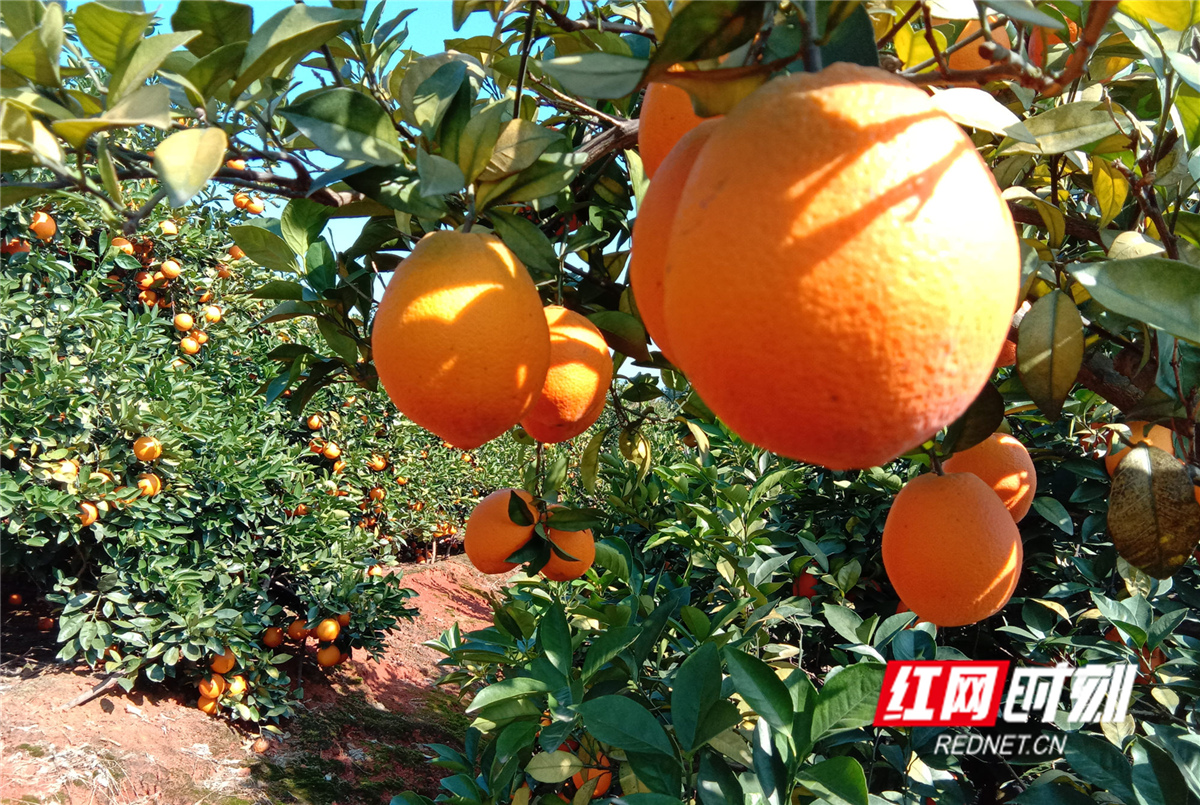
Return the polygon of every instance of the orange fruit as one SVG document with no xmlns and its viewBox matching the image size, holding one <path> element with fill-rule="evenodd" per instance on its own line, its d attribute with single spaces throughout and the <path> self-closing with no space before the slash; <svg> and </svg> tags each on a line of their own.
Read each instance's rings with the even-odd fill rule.
<svg viewBox="0 0 1200 805">
<path fill-rule="evenodd" d="M 125 254 L 130 255 L 134 255 L 134 248 L 132 243 L 127 239 L 123 237 L 114 237 L 110 244 L 111 247 Z"/>
<path fill-rule="evenodd" d="M 201 347 L 197 339 L 190 337 L 184 337 L 180 342 L 180 348 L 182 352 L 188 355 L 195 355 L 200 351 Z"/>
<path fill-rule="evenodd" d="M 219 674 L 224 674 L 231 670 L 234 666 L 236 661 L 236 656 L 230 648 L 226 647 L 224 653 L 214 658 L 210 664 L 210 669 Z"/>
<path fill-rule="evenodd" d="M 174 279 L 181 275 L 182 269 L 181 265 L 177 262 L 173 260 L 164 260 L 160 267 L 160 271 L 165 279 Z"/>
<path fill-rule="evenodd" d="M 1114 473 L 1119 463 L 1134 445 L 1143 442 L 1163 450 L 1171 455 L 1175 454 L 1172 430 L 1162 425 L 1153 425 L 1145 421 L 1131 421 L 1124 423 L 1131 433 L 1127 436 L 1110 429 L 1108 434 L 1109 452 L 1105 457 L 1105 466 L 1110 476 Z"/>
<path fill-rule="evenodd" d="M 383 568 L 379 565 L 372 565 L 367 572 L 367 577 L 381 577 L 385 575 Z"/>
<path fill-rule="evenodd" d="M 344 612 L 338 615 L 337 619 L 339 626 L 344 628 L 349 626 L 351 619 L 351 613 L 347 612 Z"/>
<path fill-rule="evenodd" d="M 1011 435 L 997 433 L 971 448 L 955 454 L 942 463 L 945 473 L 970 473 L 979 477 L 994 490 L 1011 514 L 1015 522 L 1020 522 L 1028 512 L 1034 498 L 1037 486 L 1036 470 L 1028 451 L 1023 444 Z"/>
<path fill-rule="evenodd" d="M 23 601 L 23 597 L 17 593 L 11 593 L 6 598 L 6 603 L 11 607 L 18 607 L 22 605 Z"/>
<path fill-rule="evenodd" d="M 666 266 L 664 314 L 673 357 L 704 402 L 742 438 L 782 455 L 837 470 L 878 466 L 933 435 L 967 409 L 989 377 L 1009 328 L 1019 286 L 1020 253 L 1010 214 L 992 175 L 960 127 L 933 106 L 924 92 L 880 69 L 837 63 L 819 73 L 795 74 L 771 81 L 743 101 L 713 129 L 689 176 L 671 232 Z M 970 249 L 963 246 L 963 231 L 971 231 Z"/>
<path fill-rule="evenodd" d="M 964 71 L 985 69 L 993 65 L 991 61 L 980 54 L 979 47 L 985 40 L 981 38 L 947 57 L 947 64 L 951 69 Z M 992 36 L 996 43 L 1006 48 L 1011 48 L 1011 41 L 1005 27 L 992 30 Z M 980 31 L 981 27 L 978 20 L 969 20 L 956 41 L 960 41 L 967 38 Z"/>
<path fill-rule="evenodd" d="M 340 447 L 334 443 L 330 442 L 323 447 L 322 454 L 325 458 L 332 460 L 338 458 L 341 454 Z"/>
<path fill-rule="evenodd" d="M 794 579 L 792 589 L 793 596 L 799 597 L 803 597 L 811 599 L 815 597 L 817 593 L 816 589 L 819 581 L 818 577 L 812 574 L 804 573 Z"/>
<path fill-rule="evenodd" d="M 996 368 L 1006 367 L 1015 365 L 1016 361 L 1016 342 L 1010 339 L 1006 339 L 1002 346 L 998 357 L 995 364 Z"/>
<path fill-rule="evenodd" d="M 383 500 L 386 496 L 386 491 L 380 487 L 373 487 L 369 492 L 369 496 L 371 500 Z"/>
<path fill-rule="evenodd" d="M 269 648 L 275 648 L 282 644 L 283 640 L 283 631 L 278 627 L 270 627 L 265 631 L 262 643 Z"/>
<path fill-rule="evenodd" d="M 217 323 L 221 321 L 222 317 L 222 311 L 218 306 L 210 305 L 204 309 L 204 318 L 210 323 Z"/>
<path fill-rule="evenodd" d="M 37 622 L 37 627 L 39 631 L 48 632 L 55 628 L 55 620 L 50 617 L 40 617 Z"/>
<path fill-rule="evenodd" d="M 1044 67 L 1046 63 L 1046 55 L 1053 46 L 1077 40 L 1080 32 L 1079 26 L 1072 20 L 1066 18 L 1067 32 L 1067 40 L 1062 39 L 1061 31 L 1040 27 L 1034 27 L 1030 34 L 1027 51 L 1030 61 L 1038 67 Z"/>
<path fill-rule="evenodd" d="M 424 236 L 397 268 L 385 291 L 374 320 L 372 347 L 379 378 L 393 403 L 405 416 L 461 449 L 472 449 L 506 432 L 530 410 L 543 386 L 549 361 L 549 332 L 536 289 L 525 267 L 499 239 L 489 234 L 437 231 Z"/>
<path fill-rule="evenodd" d="M 252 750 L 256 753 L 263 754 L 269 751 L 271 747 L 271 741 L 270 741 L 264 737 L 259 737 L 252 745 Z"/>
<path fill-rule="evenodd" d="M 57 230 L 57 225 L 55 219 L 46 213 L 41 211 L 35 213 L 29 228 L 34 235 L 43 241 L 49 241 L 55 234 Z"/>
<path fill-rule="evenodd" d="M 264 212 L 265 206 L 262 200 L 256 197 L 246 204 L 245 209 L 248 213 L 255 214 L 260 214 Z"/>
<path fill-rule="evenodd" d="M 151 497 L 160 493 L 162 488 L 161 480 L 154 473 L 143 473 L 138 476 L 137 485 L 142 495 L 146 497 Z"/>
<path fill-rule="evenodd" d="M 199 690 L 202 696 L 212 698 L 216 698 L 222 695 L 226 689 L 226 682 L 222 675 L 218 673 L 214 673 L 211 677 L 201 679 L 198 684 Z"/>
<path fill-rule="evenodd" d="M 340 473 L 344 470 L 346 462 L 342 459 L 336 460 L 332 466 L 332 472 L 336 473 Z"/>
<path fill-rule="evenodd" d="M 231 159 L 226 161 L 226 167 L 231 169 L 240 170 L 246 170 L 246 161 L 241 159 Z"/>
<path fill-rule="evenodd" d="M 227 692 L 229 696 L 239 696 L 246 692 L 248 686 L 244 676 L 238 675 L 229 680 Z"/>
<path fill-rule="evenodd" d="M 704 119 L 695 114 L 690 96 L 687 91 L 677 86 L 662 82 L 651 82 L 647 87 L 643 100 L 639 118 L 638 147 L 646 177 L 653 179 L 663 161 L 685 134 L 700 124 Z"/>
<path fill-rule="evenodd" d="M 1001 610 L 1013 594 L 1020 572 L 1023 555 L 1021 536 L 1012 517 L 992 488 L 972 473 L 955 473 L 942 476 L 931 473 L 910 480 L 896 497 L 886 518 L 882 539 L 882 553 L 885 570 L 899 597 L 919 616 L 941 627 L 968 625 L 984 619 Z"/>
<path fill-rule="evenodd" d="M 158 301 L 158 296 L 156 292 L 148 290 L 144 290 L 138 294 L 138 300 L 143 303 L 149 306 L 155 305 Z"/>
<path fill-rule="evenodd" d="M 319 430 L 323 425 L 323 420 L 319 415 L 313 414 L 306 420 L 307 427 L 311 430 Z"/>
<path fill-rule="evenodd" d="M 172 220 L 165 220 L 159 223 L 159 230 L 166 236 L 175 235 L 179 232 L 177 226 Z"/>
<path fill-rule="evenodd" d="M 95 523 L 98 519 L 99 513 L 96 505 L 91 502 L 85 501 L 77 505 L 80 511 L 78 516 L 83 527 L 89 526 Z"/>
<path fill-rule="evenodd" d="M 382 471 L 386 469 L 388 465 L 387 461 L 384 457 L 377 455 L 372 455 L 368 462 L 368 467 L 373 471 Z"/>
<path fill-rule="evenodd" d="M 149 272 L 141 271 L 134 274 L 134 282 L 139 288 L 148 289 L 153 286 L 155 281 L 152 275 Z"/>
<path fill-rule="evenodd" d="M 206 332 L 201 330 L 196 330 L 191 333 L 192 337 L 196 340 L 198 344 L 203 345 L 208 341 L 208 336 Z"/>
<path fill-rule="evenodd" d="M 247 205 L 251 202 L 251 197 L 246 192 L 237 192 L 233 198 L 233 203 L 236 208 L 241 209 L 245 209 Z"/>
<path fill-rule="evenodd" d="M 521 423 L 530 436 L 542 442 L 553 443 L 561 442 L 581 434 L 596 421 L 602 411 L 612 375 L 612 362 L 605 339 L 597 327 L 581 314 L 556 305 L 545 307 L 544 312 L 550 331 L 550 363 L 541 393 Z"/>
<path fill-rule="evenodd" d="M 408 478 L 401 476 L 396 477 L 396 483 L 401 486 L 408 485 Z"/>
<path fill-rule="evenodd" d="M 609 789 L 613 781 L 612 762 L 602 753 L 596 752 L 594 761 L 586 749 L 581 749 L 579 755 L 580 759 L 589 766 L 594 766 L 599 768 L 585 768 L 571 777 L 577 791 L 589 780 L 600 777 L 592 794 L 593 799 L 603 796 Z"/>
<path fill-rule="evenodd" d="M 9 255 L 13 254 L 26 253 L 30 252 L 31 248 L 28 242 L 17 238 L 14 238 L 0 245 L 0 254 L 4 254 Z"/>
<path fill-rule="evenodd" d="M 306 504 L 301 503 L 296 506 L 295 512 L 295 516 L 305 516 L 308 514 L 309 510 Z"/>
<path fill-rule="evenodd" d="M 154 461 L 160 457 L 162 453 L 162 446 L 160 441 L 151 436 L 141 436 L 133 443 L 133 451 L 136 457 L 139 461 L 148 462 Z"/>
<path fill-rule="evenodd" d="M 314 631 L 315 635 L 319 641 L 328 642 L 335 640 L 340 632 L 340 625 L 337 619 L 323 619 L 317 626 Z"/>
<path fill-rule="evenodd" d="M 573 532 L 561 531 L 546 527 L 547 537 L 563 551 L 574 557 L 576 561 L 566 561 L 552 550 L 550 559 L 540 572 L 545 578 L 556 581 L 567 581 L 582 577 L 593 563 L 595 556 L 595 542 L 591 529 Z"/>
<path fill-rule="evenodd" d="M 198 299 L 199 303 L 203 304 L 208 302 L 212 299 L 212 295 L 210 291 L 205 291 Z"/>
<path fill-rule="evenodd" d="M 321 649 L 317 652 L 317 660 L 319 665 L 323 667 L 330 667 L 337 664 L 341 658 L 341 652 L 336 646 L 331 645 Z"/>
<path fill-rule="evenodd" d="M 219 705 L 217 699 L 211 697 L 201 696 L 198 701 L 197 707 L 207 714 L 214 715 L 219 711 Z"/>
<path fill-rule="evenodd" d="M 186 313 L 179 313 L 174 317 L 173 322 L 175 328 L 180 331 L 186 332 L 192 329 L 194 325 L 194 321 L 192 316 Z"/>
<path fill-rule="evenodd" d="M 244 251 L 239 246 L 235 245 L 226 250 L 231 260 L 237 260 L 245 257 Z"/>
<path fill-rule="evenodd" d="M 292 639 L 298 641 L 304 641 L 309 635 L 305 620 L 297 619 L 290 624 L 287 629 L 287 636 Z"/>
<path fill-rule="evenodd" d="M 470 561 L 479 571 L 489 574 L 503 573 L 517 567 L 515 563 L 507 562 L 507 558 L 527 543 L 532 536 L 537 518 L 532 496 L 523 490 L 503 488 L 489 495 L 479 502 L 468 519 L 463 542 L 465 551 Z M 530 525 L 519 525 L 513 522 L 509 515 L 509 502 L 513 491 L 525 502 L 529 516 Z"/>
<path fill-rule="evenodd" d="M 217 270 L 217 276 L 222 279 L 227 279 L 232 276 L 232 272 L 228 267 L 224 265 L 220 265 Z"/>
<path fill-rule="evenodd" d="M 629 266 L 629 278 L 638 314 L 654 342 L 669 360 L 671 353 L 663 310 L 663 294 L 668 241 L 683 189 L 696 159 L 721 119 L 704 120 L 684 135 L 663 161 L 655 180 L 650 185 L 639 207 L 634 227 Z"/>
</svg>

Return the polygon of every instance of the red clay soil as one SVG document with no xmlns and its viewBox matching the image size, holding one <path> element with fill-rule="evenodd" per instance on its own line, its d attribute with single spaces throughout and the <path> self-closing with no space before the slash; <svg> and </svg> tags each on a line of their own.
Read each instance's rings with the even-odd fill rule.
<svg viewBox="0 0 1200 805">
<path fill-rule="evenodd" d="M 500 588 L 502 579 L 479 574 L 461 556 L 429 565 L 405 565 L 392 570 L 404 573 L 404 585 L 419 593 L 413 603 L 421 613 L 389 634 L 381 661 L 355 657 L 324 678 L 304 677 L 305 699 L 298 718 L 280 725 L 285 734 L 262 756 L 250 749 L 257 736 L 196 710 L 194 694 L 177 694 L 152 685 L 126 694 L 118 688 L 84 704 L 67 709 L 62 706 L 98 684 L 104 677 L 83 667 L 53 663 L 52 636 L 44 635 L 41 645 L 27 643 L 39 612 L 5 612 L 3 623 L 4 651 L 0 674 L 0 801 L 177 805 L 294 802 L 322 805 L 387 802 L 393 795 L 409 789 L 433 796 L 443 772 L 425 761 L 419 746 L 427 742 L 458 743 L 467 720 L 453 689 L 436 689 L 441 653 L 420 644 L 437 637 L 457 620 L 464 633 L 489 624 L 491 612 L 483 596 Z"/>
</svg>

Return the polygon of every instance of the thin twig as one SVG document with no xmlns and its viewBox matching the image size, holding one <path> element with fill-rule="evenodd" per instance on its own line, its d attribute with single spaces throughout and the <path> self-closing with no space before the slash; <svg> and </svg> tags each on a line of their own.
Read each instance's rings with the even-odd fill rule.
<svg viewBox="0 0 1200 805">
<path fill-rule="evenodd" d="M 522 42 L 517 80 L 515 90 L 513 120 L 520 118 L 520 108 L 527 69 L 527 64 L 534 38 L 533 31 L 538 5 L 533 3 L 528 10 L 526 26 Z"/>
<path fill-rule="evenodd" d="M 530 77 L 530 83 L 559 101 L 564 105 L 577 111 L 594 117 L 611 125 L 618 126 L 628 121 L 626 118 L 620 118 L 602 112 L 576 99 L 557 90 L 536 77 Z"/>
<path fill-rule="evenodd" d="M 138 210 L 129 215 L 123 226 L 123 233 L 127 238 L 135 234 L 139 224 L 167 194 L 165 189 L 160 187 Z"/>
<path fill-rule="evenodd" d="M 601 30 L 621 34 L 631 34 L 645 37 L 653 41 L 657 41 L 657 36 L 652 30 L 638 26 L 632 26 L 605 22 L 597 19 L 573 20 L 541 0 L 534 0 L 534 5 L 540 7 L 553 22 L 562 30 L 566 32 L 571 32 L 583 30 Z"/>
<path fill-rule="evenodd" d="M 321 49 L 327 64 L 329 72 L 331 73 L 335 82 L 338 87 L 346 87 L 345 82 L 339 70 L 337 69 L 332 52 L 327 44 L 322 44 Z"/>
<path fill-rule="evenodd" d="M 884 34 L 877 42 L 877 48 L 882 48 L 892 41 L 901 28 L 903 28 L 924 5 L 920 3 L 914 3 L 910 8 L 889 31 Z"/>
<path fill-rule="evenodd" d="M 820 72 L 822 68 L 822 57 L 818 41 L 818 25 L 816 0 L 806 0 L 805 8 L 804 60 L 806 72 Z"/>
</svg>

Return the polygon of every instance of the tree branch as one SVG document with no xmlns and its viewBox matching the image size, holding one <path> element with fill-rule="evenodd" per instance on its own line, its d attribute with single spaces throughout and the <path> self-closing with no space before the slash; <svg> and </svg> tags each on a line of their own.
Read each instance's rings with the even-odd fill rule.
<svg viewBox="0 0 1200 805">
<path fill-rule="evenodd" d="M 582 30 L 599 30 L 622 34 L 631 34 L 645 37 L 657 42 L 656 34 L 649 29 L 643 27 L 609 23 L 599 19 L 591 18 L 580 20 L 574 20 L 558 11 L 541 0 L 534 0 L 533 5 L 541 8 L 557 27 L 566 32 L 572 32 Z"/>
<path fill-rule="evenodd" d="M 1098 229 L 1081 220 L 1064 216 L 1066 234 L 1103 246 L 1103 242 Z M 1018 201 L 1010 200 L 1008 206 L 1013 219 L 1018 223 L 1030 225 L 1045 229 L 1045 224 L 1037 210 L 1021 205 Z"/>
</svg>

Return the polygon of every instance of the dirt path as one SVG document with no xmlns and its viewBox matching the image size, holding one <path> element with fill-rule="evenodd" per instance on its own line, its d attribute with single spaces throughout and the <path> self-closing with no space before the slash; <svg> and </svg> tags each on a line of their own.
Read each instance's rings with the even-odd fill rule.
<svg viewBox="0 0 1200 805">
<path fill-rule="evenodd" d="M 194 694 L 149 687 L 126 694 L 119 689 L 68 711 L 60 707 L 100 682 L 104 675 L 43 660 L 54 650 L 22 650 L 23 659 L 7 649 L 0 671 L 0 803 L 20 802 L 113 805 L 154 802 L 175 805 L 299 802 L 320 805 L 385 802 L 408 788 L 433 797 L 442 772 L 426 763 L 419 745 L 431 742 L 458 743 L 468 721 L 454 692 L 435 688 L 441 654 L 423 645 L 457 621 L 465 632 L 488 624 L 491 612 L 482 594 L 499 589 L 498 579 L 477 573 L 461 556 L 434 565 L 403 565 L 404 585 L 420 593 L 414 601 L 421 613 L 390 634 L 380 662 L 357 658 L 339 667 L 326 681 L 305 680 L 305 698 L 299 717 L 282 725 L 286 735 L 262 756 L 250 749 L 257 735 L 234 728 L 228 722 L 206 716 L 195 708 Z M 32 633 L 35 615 L 20 613 L 4 618 L 4 640 Z"/>
</svg>

